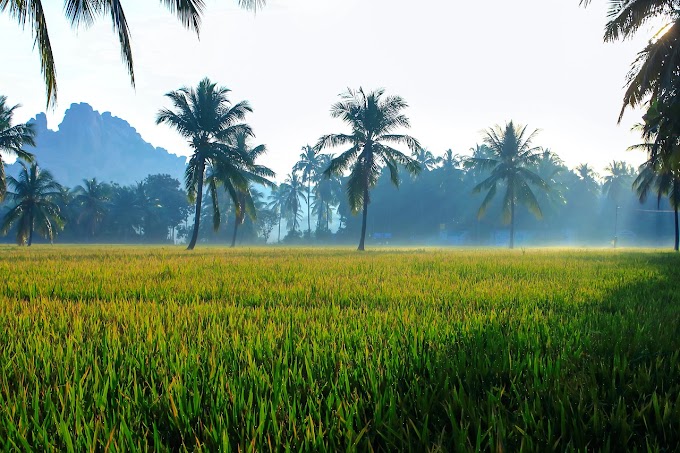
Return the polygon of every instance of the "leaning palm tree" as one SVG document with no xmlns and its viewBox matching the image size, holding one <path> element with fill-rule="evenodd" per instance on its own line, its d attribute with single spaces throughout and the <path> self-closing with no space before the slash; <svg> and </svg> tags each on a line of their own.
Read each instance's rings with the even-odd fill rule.
<svg viewBox="0 0 680 453">
<path fill-rule="evenodd" d="M 256 159 L 267 152 L 265 145 L 250 147 L 248 142 L 251 135 L 248 131 L 242 130 L 236 132 L 232 138 L 229 149 L 230 153 L 223 158 L 214 161 L 208 179 L 208 186 L 213 204 L 213 226 L 216 231 L 220 225 L 220 217 L 218 195 L 218 187 L 223 186 L 234 206 L 235 220 L 231 247 L 235 246 L 239 226 L 244 222 L 247 214 L 252 220 L 256 220 L 256 211 L 253 194 L 257 192 L 253 187 L 253 183 L 271 187 L 273 183 L 268 179 L 276 175 L 270 168 L 255 163 Z"/>
<path fill-rule="evenodd" d="M 405 145 L 413 152 L 421 148 L 419 142 L 409 135 L 395 134 L 395 130 L 401 127 L 407 128 L 411 126 L 408 119 L 401 111 L 408 105 L 400 96 L 385 96 L 383 88 L 366 94 L 361 87 L 358 91 L 349 89 L 341 95 L 341 100 L 331 108 L 331 117 L 341 119 L 352 128 L 351 134 L 330 134 L 322 136 L 314 147 L 320 151 L 326 147 L 345 146 L 351 147 L 332 160 L 329 166 L 324 173 L 327 177 L 334 175 L 341 175 L 347 170 L 351 169 L 347 184 L 347 191 L 350 208 L 354 214 L 363 209 L 361 235 L 358 250 L 363 251 L 365 247 L 365 241 L 368 207 L 370 200 L 369 191 L 376 185 L 383 166 L 388 168 L 392 182 L 395 186 L 399 186 L 399 165 L 403 166 L 411 174 L 417 174 L 422 170 L 419 163 L 391 146 L 393 144 Z"/>
<path fill-rule="evenodd" d="M 538 218 L 542 218 L 542 212 L 536 197 L 530 185 L 545 191 L 549 191 L 549 186 L 533 169 L 540 159 L 538 152 L 541 148 L 533 146 L 532 142 L 538 132 L 527 133 L 526 126 L 515 125 L 511 120 L 504 128 L 497 126 L 485 132 L 484 142 L 487 146 L 487 157 L 471 157 L 467 164 L 470 168 L 492 172 L 488 177 L 473 188 L 473 193 L 477 193 L 483 190 L 489 190 L 478 211 L 478 217 L 482 217 L 496 194 L 500 183 L 505 183 L 505 194 L 503 200 L 503 219 L 510 224 L 510 238 L 509 247 L 514 249 L 515 219 L 516 204 L 523 204 Z"/>
<path fill-rule="evenodd" d="M 663 24 L 644 49 L 640 51 L 627 76 L 627 85 L 619 118 L 620 121 L 626 108 L 639 106 L 651 97 L 652 99 L 663 98 L 669 95 L 675 97 L 680 79 L 680 55 L 677 50 L 680 45 L 680 11 L 677 0 L 610 0 L 608 14 L 609 20 L 605 26 L 604 41 L 609 42 L 629 39 L 649 23 L 656 25 L 660 20 Z M 581 5 L 588 5 L 591 0 L 580 0 Z"/>
<path fill-rule="evenodd" d="M 16 20 L 22 29 L 29 23 L 40 56 L 41 68 L 46 87 L 48 106 L 56 102 L 57 92 L 56 67 L 50 38 L 47 26 L 47 19 L 41 0 L 0 0 L 0 13 L 7 12 L 12 19 Z M 109 15 L 120 44 L 121 55 L 126 65 L 133 87 L 135 83 L 130 31 L 128 22 L 120 0 L 64 0 L 64 13 L 73 28 L 86 27 L 91 25 L 98 19 Z M 186 27 L 194 31 L 198 34 L 200 30 L 201 20 L 205 7 L 205 0 L 161 0 L 166 6 L 182 23 Z M 265 4 L 265 0 L 238 0 L 239 5 L 246 9 L 254 10 Z"/>
<path fill-rule="evenodd" d="M 234 150 L 230 143 L 237 134 L 253 135 L 250 127 L 242 122 L 246 114 L 253 111 L 247 102 L 242 102 L 232 105 L 228 98 L 229 89 L 218 86 L 207 78 L 201 80 L 196 88 L 183 87 L 165 95 L 173 102 L 174 110 L 163 109 L 157 114 L 156 124 L 165 123 L 178 131 L 189 143 L 192 153 L 185 174 L 185 185 L 190 200 L 195 202 L 195 218 L 193 232 L 187 250 L 193 250 L 198 238 L 205 171 L 207 167 L 216 165 L 221 162 L 229 168 L 232 164 L 238 166 L 247 159 Z M 219 224 L 219 216 L 215 221 Z"/>
<path fill-rule="evenodd" d="M 8 177 L 9 184 L 12 189 L 10 196 L 17 203 L 6 215 L 1 228 L 2 234 L 6 234 L 13 226 L 17 224 L 17 244 L 31 246 L 35 231 L 52 242 L 57 229 L 63 228 L 64 221 L 60 214 L 58 200 L 61 195 L 61 187 L 54 179 L 49 171 L 41 171 L 35 163 L 31 164 L 30 168 L 21 162 L 21 169 L 17 179 L 13 177 Z"/>
<path fill-rule="evenodd" d="M 24 124 L 12 125 L 14 111 L 21 106 L 15 105 L 11 107 L 6 104 L 7 98 L 0 95 L 0 198 L 0 202 L 4 199 L 6 191 L 6 181 L 4 168 L 3 155 L 15 156 L 28 162 L 33 162 L 33 155 L 27 152 L 22 148 L 25 146 L 35 146 L 34 138 L 35 134 L 33 127 L 29 124 Z"/>
<path fill-rule="evenodd" d="M 98 227 L 102 222 L 108 211 L 111 198 L 111 186 L 105 183 L 98 182 L 96 178 L 82 180 L 84 185 L 79 185 L 74 188 L 74 201 L 79 207 L 80 212 L 77 220 L 79 224 L 84 224 L 88 235 L 92 238 L 95 236 Z"/>
<path fill-rule="evenodd" d="M 307 144 L 306 146 L 302 147 L 302 152 L 299 156 L 299 161 L 294 165 L 293 170 L 295 172 L 301 172 L 301 176 L 302 182 L 307 184 L 307 208 L 308 230 L 308 234 L 311 238 L 311 185 L 314 180 L 315 182 L 316 176 L 323 170 L 319 158 L 320 154 L 317 150 Z"/>
</svg>

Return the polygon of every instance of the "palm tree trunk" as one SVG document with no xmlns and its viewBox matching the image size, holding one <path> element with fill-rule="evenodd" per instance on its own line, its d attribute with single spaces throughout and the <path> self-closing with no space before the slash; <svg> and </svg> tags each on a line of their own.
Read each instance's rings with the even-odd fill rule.
<svg viewBox="0 0 680 453">
<path fill-rule="evenodd" d="M 680 243 L 680 232 L 678 214 L 678 208 L 677 205 L 674 209 L 675 227 L 675 240 L 674 249 L 676 252 L 679 251 Z"/>
<path fill-rule="evenodd" d="M 202 161 L 199 165 L 198 177 L 196 182 L 197 186 L 197 192 L 195 214 L 194 226 L 191 240 L 186 250 L 193 250 L 196 244 L 198 236 L 200 219 L 202 201 L 204 172 L 205 162 Z"/>
<path fill-rule="evenodd" d="M 32 211 L 30 215 L 29 213 L 29 235 L 27 245 L 29 247 L 31 246 L 33 238 L 34 226 L 33 216 Z"/>
<path fill-rule="evenodd" d="M 362 224 L 362 228 L 360 242 L 358 247 L 358 251 L 365 251 L 365 238 L 367 222 L 368 197 L 368 187 L 367 183 L 364 187 L 363 205 Z"/>
<path fill-rule="evenodd" d="M 311 212 L 310 214 L 311 202 L 310 198 L 311 194 L 311 181 L 308 181 L 307 193 L 307 197 L 308 217 L 308 234 L 311 239 Z"/>
<path fill-rule="evenodd" d="M 515 223 L 515 206 L 514 193 L 512 194 L 511 203 L 511 211 L 510 242 L 509 247 L 510 249 L 514 249 L 514 245 Z"/>
<path fill-rule="evenodd" d="M 232 240 L 231 245 L 230 247 L 233 248 L 235 247 L 236 240 L 239 223 L 239 219 L 237 218 L 236 217 L 234 227 Z"/>
<path fill-rule="evenodd" d="M 280 208 L 280 212 L 278 226 L 278 241 L 280 244 L 281 240 L 281 228 L 282 216 L 282 212 Z"/>
</svg>

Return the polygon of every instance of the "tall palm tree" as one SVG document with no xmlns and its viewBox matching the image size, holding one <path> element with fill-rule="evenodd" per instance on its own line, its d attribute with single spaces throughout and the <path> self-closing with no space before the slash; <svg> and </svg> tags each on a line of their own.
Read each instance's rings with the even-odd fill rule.
<svg viewBox="0 0 680 453">
<path fill-rule="evenodd" d="M 330 223 L 333 217 L 333 213 L 332 206 L 337 204 L 341 190 L 341 183 L 340 178 L 335 175 L 327 178 L 321 172 L 316 178 L 314 203 L 312 207 L 314 213 L 317 217 L 317 231 L 321 230 L 330 231 Z M 322 169 L 328 168 L 334 156 L 327 154 L 320 154 L 319 159 Z"/>
<path fill-rule="evenodd" d="M 98 227 L 102 222 L 108 211 L 111 197 L 111 186 L 105 183 L 98 182 L 95 178 L 83 180 L 83 185 L 79 185 L 74 188 L 74 202 L 79 205 L 80 213 L 78 217 L 78 223 L 84 224 L 87 231 L 91 238 L 95 236 Z"/>
<path fill-rule="evenodd" d="M 619 118 L 619 122 L 626 108 L 639 106 L 649 98 L 655 99 L 670 96 L 675 97 L 680 79 L 680 54 L 676 51 L 680 45 L 680 9 L 676 0 L 610 0 L 608 14 L 609 20 L 605 27 L 604 40 L 608 42 L 629 39 L 648 23 L 655 24 L 660 21 L 664 24 L 651 39 L 632 64 L 627 79 L 627 86 Z M 588 5 L 591 0 L 580 0 L 581 5 Z"/>
<path fill-rule="evenodd" d="M 659 207 L 662 196 L 668 196 L 670 204 L 674 211 L 674 223 L 675 227 L 674 232 L 674 250 L 679 252 L 680 246 L 680 228 L 678 214 L 680 206 L 680 172 L 678 168 L 669 163 L 647 161 L 640 166 L 638 175 L 633 183 L 633 187 L 637 194 L 641 203 L 645 202 L 650 192 L 654 192 L 657 197 L 657 210 Z"/>
<path fill-rule="evenodd" d="M 13 191 L 9 195 L 18 203 L 6 214 L 2 227 L 2 233 L 6 234 L 14 224 L 18 224 L 17 237 L 17 244 L 31 246 L 35 231 L 52 242 L 55 234 L 55 230 L 63 228 L 64 222 L 61 216 L 57 202 L 61 194 L 61 187 L 54 179 L 49 171 L 41 171 L 35 163 L 31 164 L 30 168 L 21 162 L 21 169 L 18 178 L 8 177 L 8 181 Z"/>
<path fill-rule="evenodd" d="M 352 129 L 350 134 L 329 134 L 321 137 L 314 148 L 320 151 L 328 147 L 351 146 L 332 160 L 324 173 L 328 178 L 332 175 L 341 175 L 347 170 L 351 169 L 347 184 L 347 191 L 349 204 L 354 214 L 363 208 L 361 237 L 357 250 L 364 251 L 368 208 L 370 201 L 369 191 L 376 185 L 383 167 L 389 168 L 391 180 L 395 186 L 399 186 L 399 166 L 402 165 L 410 174 L 417 174 L 422 170 L 419 163 L 391 146 L 393 144 L 405 145 L 413 152 L 421 148 L 419 142 L 409 135 L 395 134 L 395 130 L 401 127 L 407 128 L 411 126 L 408 119 L 401 111 L 407 107 L 407 103 L 399 96 L 385 96 L 383 88 L 366 94 L 361 87 L 358 91 L 349 89 L 339 97 L 342 99 L 331 107 L 331 117 L 341 119 Z"/>
<path fill-rule="evenodd" d="M 452 150 L 448 148 L 443 155 L 436 158 L 436 163 L 440 165 L 440 168 L 444 169 L 445 173 L 454 173 L 462 168 L 462 166 L 465 160 L 464 157 L 459 154 L 454 154 Z"/>
<path fill-rule="evenodd" d="M 39 51 L 41 68 L 46 87 L 48 106 L 56 102 L 57 92 L 56 67 L 50 38 L 47 26 L 47 19 L 41 0 L 0 0 L 0 13 L 8 13 L 11 18 L 17 21 L 18 25 L 23 29 L 28 22 L 34 38 L 34 42 Z M 73 28 L 88 27 L 102 17 L 109 16 L 120 43 L 121 55 L 126 65 L 133 87 L 135 83 L 130 31 L 128 22 L 120 0 L 64 0 L 64 13 Z M 198 34 L 200 30 L 201 20 L 205 7 L 205 0 L 161 0 L 166 6 L 181 22 L 184 26 L 194 31 Z M 246 9 L 254 10 L 265 4 L 265 0 L 238 0 L 239 5 Z"/>
<path fill-rule="evenodd" d="M 311 185 L 315 181 L 317 176 L 322 170 L 319 158 L 320 154 L 317 150 L 307 144 L 306 146 L 302 147 L 302 152 L 299 156 L 298 162 L 294 165 L 293 170 L 295 172 L 301 172 L 301 178 L 302 182 L 307 184 L 307 208 L 308 230 L 308 234 L 311 238 Z"/>
<path fill-rule="evenodd" d="M 283 183 L 279 185 L 274 187 L 273 186 L 271 193 L 268 198 L 267 208 L 276 213 L 278 217 L 278 238 L 277 242 L 281 243 L 281 224 L 283 217 L 287 193 L 289 190 L 286 186 L 288 184 Z"/>
<path fill-rule="evenodd" d="M 301 212 L 300 200 L 307 202 L 305 194 L 305 190 L 301 180 L 297 174 L 294 172 L 288 175 L 284 183 L 280 185 L 278 189 L 283 200 L 282 209 L 283 213 L 286 217 L 287 222 L 290 227 L 290 231 L 296 233 L 299 227 L 299 223 L 302 218 Z"/>
<path fill-rule="evenodd" d="M 526 126 L 516 125 L 511 120 L 504 128 L 497 126 L 486 131 L 484 141 L 488 148 L 488 157 L 473 157 L 469 159 L 468 166 L 483 171 L 490 171 L 492 174 L 473 188 L 473 193 L 477 193 L 483 190 L 489 190 L 478 211 L 478 217 L 482 217 L 496 194 L 500 183 L 505 183 L 505 194 L 503 200 L 503 220 L 510 223 L 510 238 L 509 247 L 514 249 L 515 219 L 516 204 L 523 204 L 538 218 L 542 218 L 542 212 L 536 197 L 530 185 L 545 191 L 549 190 L 548 184 L 536 173 L 532 170 L 540 159 L 539 147 L 533 146 L 532 142 L 538 132 L 527 133 Z"/>
<path fill-rule="evenodd" d="M 248 142 L 251 135 L 248 131 L 240 130 L 233 135 L 230 145 L 230 154 L 227 159 L 221 159 L 214 161 L 211 171 L 207 179 L 213 205 L 213 226 L 216 231 L 220 224 L 220 217 L 218 197 L 218 187 L 223 186 L 231 199 L 234 207 L 235 217 L 234 229 L 231 247 L 235 246 L 238 228 L 244 222 L 247 214 L 252 220 L 256 220 L 256 211 L 253 197 L 254 189 L 251 184 L 259 184 L 272 187 L 273 183 L 268 179 L 275 176 L 274 172 L 266 166 L 255 164 L 256 159 L 267 152 L 266 145 L 260 145 L 251 148 Z"/>
<path fill-rule="evenodd" d="M 24 124 L 12 125 L 14 112 L 21 105 L 15 105 L 11 107 L 7 104 L 7 97 L 0 95 L 0 152 L 17 157 L 28 162 L 33 162 L 33 155 L 27 152 L 22 148 L 25 146 L 35 146 L 35 133 L 31 124 Z M 4 199 L 7 187 L 2 153 L 0 156 L 0 202 Z"/>
<path fill-rule="evenodd" d="M 184 87 L 166 94 L 173 104 L 175 110 L 165 109 L 160 110 L 156 119 L 157 124 L 164 123 L 175 129 L 188 140 L 192 153 L 185 174 L 185 185 L 190 200 L 195 202 L 195 218 L 192 236 L 187 250 L 193 250 L 198 238 L 206 166 L 214 166 L 219 163 L 224 163 L 224 171 L 247 160 L 235 150 L 230 141 L 238 134 L 253 135 L 249 126 L 240 122 L 244 120 L 246 114 L 253 111 L 247 102 L 242 102 L 232 105 L 228 98 L 230 90 L 225 87 L 219 87 L 205 77 L 195 89 Z M 219 215 L 215 220 L 219 227 Z"/>
</svg>

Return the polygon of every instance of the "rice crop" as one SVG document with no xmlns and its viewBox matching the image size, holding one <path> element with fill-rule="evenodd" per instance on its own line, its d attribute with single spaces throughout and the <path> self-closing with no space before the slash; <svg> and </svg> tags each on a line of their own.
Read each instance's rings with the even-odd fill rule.
<svg viewBox="0 0 680 453">
<path fill-rule="evenodd" d="M 173 247 L 0 247 L 0 448 L 4 451 L 342 451 L 680 451 L 680 257 L 672 253 L 645 251 L 379 249 L 361 254 L 349 249 L 275 248 L 234 249 L 208 248 L 189 252 Z"/>
</svg>

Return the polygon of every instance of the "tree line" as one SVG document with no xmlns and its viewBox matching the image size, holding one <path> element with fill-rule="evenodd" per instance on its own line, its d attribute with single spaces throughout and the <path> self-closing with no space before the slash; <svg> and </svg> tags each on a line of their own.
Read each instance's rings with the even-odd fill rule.
<svg viewBox="0 0 680 453">
<path fill-rule="evenodd" d="M 185 87 L 167 94 L 173 107 L 159 110 L 156 122 L 168 125 L 185 137 L 192 150 L 185 173 L 184 185 L 167 175 L 151 175 L 134 186 L 123 186 L 90 180 L 71 190 L 61 187 L 47 170 L 42 170 L 23 146 L 35 146 L 31 124 L 12 125 L 12 116 L 17 106 L 9 107 L 4 97 L 0 97 L 0 149 L 21 159 L 23 168 L 18 177 L 0 178 L 0 194 L 8 196 L 4 207 L 2 232 L 14 234 L 18 243 L 30 245 L 36 233 L 52 241 L 58 232 L 64 241 L 119 242 L 160 242 L 185 238 L 192 250 L 198 241 L 226 241 L 302 243 L 343 243 L 359 235 L 359 250 L 364 250 L 367 236 L 376 242 L 431 242 L 447 244 L 497 244 L 499 232 L 508 224 L 507 244 L 514 248 L 517 228 L 539 242 L 599 243 L 618 240 L 620 211 L 633 212 L 635 199 L 646 203 L 644 212 L 672 206 L 677 220 L 676 198 L 656 189 L 655 207 L 647 195 L 659 185 L 658 175 L 645 163 L 637 173 L 626 162 L 613 161 L 601 179 L 586 163 L 570 171 L 555 153 L 534 143 L 539 132 L 511 122 L 485 130 L 482 141 L 466 157 L 449 150 L 437 158 L 416 139 L 399 131 L 410 126 L 403 112 L 407 105 L 401 97 L 386 95 L 384 91 L 347 90 L 331 110 L 331 115 L 347 124 L 346 132 L 322 135 L 313 146 L 305 145 L 294 166 L 281 184 L 273 183 L 274 172 L 257 161 L 268 151 L 265 145 L 253 145 L 254 132 L 244 119 L 252 110 L 247 102 L 231 103 L 228 90 L 204 78 L 196 88 Z M 642 215 L 637 232 L 650 237 L 662 235 L 660 216 Z M 405 153 L 394 148 L 401 145 L 411 152 Z M 323 152 L 340 146 L 340 153 Z M 220 226 L 231 222 L 230 233 Z M 375 213 L 368 217 L 369 204 Z"/>
</svg>

